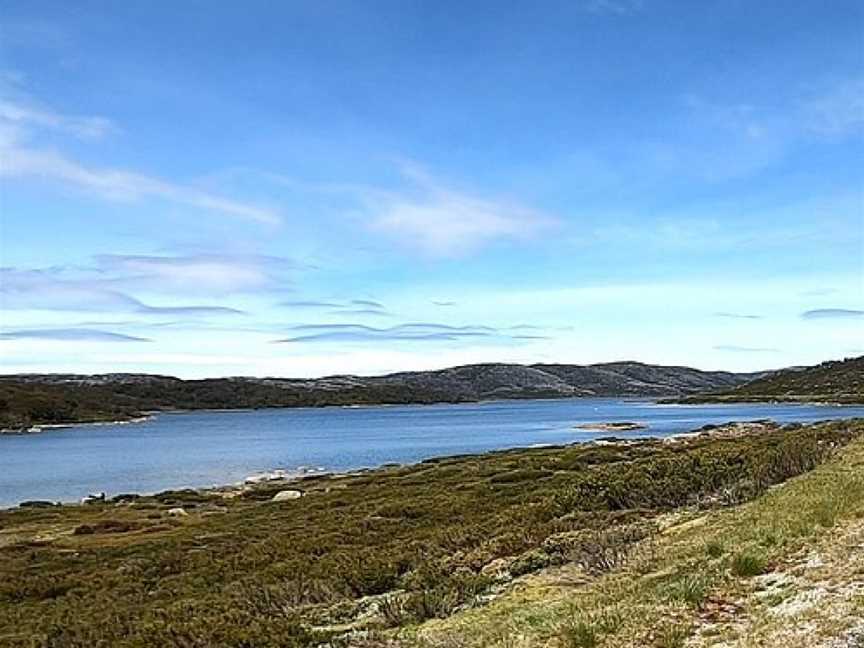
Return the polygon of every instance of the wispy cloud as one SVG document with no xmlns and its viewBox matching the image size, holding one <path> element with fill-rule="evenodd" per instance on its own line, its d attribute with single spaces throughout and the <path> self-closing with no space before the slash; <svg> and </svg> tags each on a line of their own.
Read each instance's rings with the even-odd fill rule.
<svg viewBox="0 0 864 648">
<path fill-rule="evenodd" d="M 754 347 L 734 345 L 714 345 L 713 350 L 737 353 L 774 353 L 779 352 L 779 349 L 770 347 Z"/>
<path fill-rule="evenodd" d="M 403 175 L 411 185 L 407 191 L 399 192 L 363 191 L 360 196 L 370 217 L 369 229 L 392 237 L 430 256 L 445 257 L 459 256 L 497 240 L 523 239 L 555 224 L 555 219 L 536 210 L 508 201 L 477 196 L 448 187 L 415 166 L 406 164 L 402 168 Z"/>
<path fill-rule="evenodd" d="M 758 320 L 763 318 L 761 315 L 750 314 L 730 312 L 718 312 L 714 313 L 715 318 L 716 317 L 731 319 Z"/>
<path fill-rule="evenodd" d="M 496 329 L 485 326 L 453 326 L 431 323 L 410 323 L 387 328 L 378 328 L 356 324 L 337 324 L 333 325 L 323 324 L 302 325 L 291 328 L 298 335 L 273 341 L 278 343 L 361 342 L 399 341 L 416 342 L 457 341 L 465 339 L 490 338 L 507 339 L 521 339 L 516 337 L 502 336 Z"/>
<path fill-rule="evenodd" d="M 371 300 L 361 299 L 353 299 L 350 303 L 355 306 L 364 306 L 370 308 L 379 309 L 383 309 L 385 308 L 383 304 L 379 302 Z"/>
<path fill-rule="evenodd" d="M 23 126 L 31 126 L 66 132 L 80 138 L 98 138 L 117 130 L 112 121 L 106 118 L 97 116 L 84 116 L 84 117 L 64 115 L 45 108 L 0 99 L 0 121 Z"/>
<path fill-rule="evenodd" d="M 0 168 L 0 176 L 11 177 L 38 177 L 58 180 L 91 191 L 105 199 L 120 201 L 134 201 L 146 198 L 157 198 L 183 205 L 222 213 L 266 224 L 278 224 L 282 220 L 276 211 L 232 200 L 183 185 L 120 169 L 87 167 L 52 151 L 45 151 L 16 147 L 2 151 L 4 161 Z"/>
<path fill-rule="evenodd" d="M 341 304 L 335 302 L 319 301 L 301 300 L 299 301 L 287 301 L 281 302 L 277 305 L 292 308 L 315 309 L 334 308 L 338 308 L 342 306 Z"/>
<path fill-rule="evenodd" d="M 115 129 L 111 121 L 102 117 L 71 116 L 2 98 L 0 102 L 0 177 L 13 178 L 33 177 L 58 181 L 90 192 L 102 198 L 114 201 L 134 201 L 146 199 L 158 199 L 272 225 L 280 223 L 282 219 L 276 210 L 226 198 L 182 183 L 178 183 L 127 170 L 107 167 L 92 167 L 73 160 L 54 150 L 33 148 L 28 143 L 35 131 L 61 131 L 79 138 L 92 139 L 97 138 Z"/>
<path fill-rule="evenodd" d="M 5 332 L 0 333 L 0 338 L 13 340 L 18 339 L 32 339 L 66 341 L 101 342 L 150 342 L 150 339 L 101 330 L 84 328 L 47 328 L 43 329 L 24 329 Z"/>
<path fill-rule="evenodd" d="M 342 316 L 362 316 L 385 317 L 393 317 L 394 315 L 386 310 L 374 308 L 344 308 L 346 309 L 341 309 L 330 311 L 330 314 Z"/>
<path fill-rule="evenodd" d="M 828 308 L 824 309 L 819 309 L 809 310 L 802 313 L 801 317 L 808 320 L 821 319 L 853 319 L 864 318 L 864 310 L 849 309 L 841 308 Z"/>
<path fill-rule="evenodd" d="M 278 305 L 290 308 L 313 309 L 330 309 L 327 314 L 342 316 L 360 316 L 391 317 L 395 316 L 380 302 L 367 299 L 352 299 L 345 302 L 306 300 L 280 302 Z"/>
<path fill-rule="evenodd" d="M 436 306 L 441 307 L 452 307 L 457 305 L 456 302 L 452 301 L 432 301 L 431 303 Z"/>
<path fill-rule="evenodd" d="M 189 315 L 196 316 L 219 315 L 240 315 L 243 311 L 225 306 L 172 304 L 163 306 L 149 304 L 112 287 L 110 282 L 99 280 L 64 278 L 60 270 L 19 270 L 12 268 L 2 268 L 0 272 L 0 303 L 3 309 L 18 310 L 72 311 L 91 312 L 122 312 L 146 315 Z"/>
<path fill-rule="evenodd" d="M 295 264 L 287 258 L 261 255 L 227 254 L 201 254 L 170 256 L 106 254 L 94 256 L 97 271 L 112 278 L 114 283 L 171 293 L 214 294 L 226 294 L 238 292 L 254 292 L 264 290 L 284 290 L 289 282 L 288 273 L 295 269 Z"/>
</svg>

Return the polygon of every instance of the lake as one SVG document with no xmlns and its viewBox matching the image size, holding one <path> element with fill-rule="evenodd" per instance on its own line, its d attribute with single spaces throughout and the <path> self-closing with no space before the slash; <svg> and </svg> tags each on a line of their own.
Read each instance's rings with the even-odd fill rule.
<svg viewBox="0 0 864 648">
<path fill-rule="evenodd" d="M 24 500 L 75 501 L 89 492 L 106 491 L 109 495 L 128 492 L 151 493 L 172 488 L 213 486 L 237 482 L 254 473 L 276 469 L 294 470 L 302 466 L 337 471 L 377 466 L 390 462 L 409 463 L 432 457 L 543 444 L 565 444 L 607 436 L 613 433 L 573 429 L 577 423 L 635 421 L 647 424 L 648 429 L 613 434 L 626 438 L 662 437 L 732 420 L 774 419 L 779 422 L 804 422 L 836 418 L 864 417 L 864 407 L 785 404 L 663 405 L 648 401 L 608 399 L 567 399 L 559 400 L 502 401 L 481 403 L 374 407 L 272 409 L 251 411 L 214 411 L 160 414 L 145 422 L 121 425 L 84 425 L 19 436 L 0 436 L 0 507 L 12 506 Z"/>
</svg>

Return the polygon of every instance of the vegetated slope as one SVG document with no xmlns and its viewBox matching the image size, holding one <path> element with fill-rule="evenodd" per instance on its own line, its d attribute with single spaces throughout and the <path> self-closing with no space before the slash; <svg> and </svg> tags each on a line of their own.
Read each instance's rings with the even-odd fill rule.
<svg viewBox="0 0 864 648">
<path fill-rule="evenodd" d="M 852 648 L 864 645 L 864 604 L 860 592 L 864 553 L 856 550 L 864 540 L 864 439 L 859 438 L 814 470 L 785 483 L 745 504 L 708 510 L 688 507 L 658 518 L 662 531 L 633 547 L 610 568 L 599 576 L 586 571 L 578 561 L 526 577 L 488 605 L 469 608 L 448 618 L 428 621 L 416 633 L 422 646 L 458 646 L 462 648 L 511 647 L 516 636 L 521 648 L 601 646 L 605 648 L 666 647 L 708 648 L 721 645 L 727 648 Z"/>
<path fill-rule="evenodd" d="M 578 566 L 584 577 L 601 578 L 623 567 L 636 546 L 662 542 L 662 519 L 677 510 L 686 515 L 747 501 L 789 478 L 810 470 L 864 433 L 861 422 L 838 422 L 809 426 L 762 425 L 754 434 L 737 436 L 737 429 L 677 440 L 527 449 L 431 460 L 419 464 L 344 475 L 316 476 L 290 483 L 269 483 L 241 491 L 174 491 L 146 497 L 119 496 L 107 503 L 0 511 L 0 646 L 204 646 L 277 648 L 282 646 L 363 645 L 363 632 L 384 632 L 388 637 L 427 619 L 443 618 L 507 588 L 513 579 L 554 566 Z M 706 565 L 687 556 L 657 570 L 645 591 L 691 598 L 689 574 L 696 567 L 717 580 L 738 553 L 752 550 L 727 532 L 716 535 L 723 556 L 711 562 L 702 542 L 694 550 Z M 753 547 L 759 561 L 792 538 L 790 534 Z M 649 624 L 676 617 L 663 610 L 637 629 L 651 633 Z M 630 609 L 616 608 L 628 620 L 644 608 L 635 596 Z M 289 501 L 272 501 L 285 488 L 303 493 Z M 479 635 L 466 627 L 465 645 Z M 749 521 L 738 529 L 747 534 L 755 527 Z M 623 646 L 658 645 L 637 640 Z"/>
<path fill-rule="evenodd" d="M 686 398 L 684 402 L 727 401 L 756 401 L 769 400 L 856 403 L 864 403 L 864 355 L 839 361 L 828 361 L 815 366 L 800 368 L 788 369 L 772 373 L 737 387 L 714 394 L 707 394 Z"/>
<path fill-rule="evenodd" d="M 138 374 L 75 375 L 71 374 L 22 374 L 0 378 L 0 428 L 23 427 L 34 424 L 127 418 L 144 411 L 174 409 L 289 407 L 364 404 L 396 404 L 476 401 L 486 399 L 553 398 L 588 396 L 679 396 L 705 390 L 724 389 L 750 380 L 754 375 L 704 371 L 682 367 L 664 367 L 632 362 L 618 362 L 598 365 L 519 365 L 494 363 L 463 366 L 434 371 L 396 373 L 379 377 L 333 376 L 315 379 L 249 378 L 185 380 L 165 376 Z"/>
</svg>

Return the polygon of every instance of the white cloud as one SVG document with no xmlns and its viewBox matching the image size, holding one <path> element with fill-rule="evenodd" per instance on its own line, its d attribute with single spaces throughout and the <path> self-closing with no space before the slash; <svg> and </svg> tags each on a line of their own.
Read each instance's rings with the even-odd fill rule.
<svg viewBox="0 0 864 648">
<path fill-rule="evenodd" d="M 98 138 L 117 129 L 110 119 L 96 116 L 67 116 L 53 111 L 4 100 L 0 100 L 0 121 L 16 124 L 27 125 L 55 130 L 64 131 L 81 138 Z"/>
<path fill-rule="evenodd" d="M 268 290 L 284 290 L 290 282 L 287 273 L 295 267 L 292 261 L 282 257 L 242 254 L 197 254 L 173 256 L 104 254 L 95 256 L 96 268 L 114 284 L 145 289 L 149 291 L 166 293 L 220 295 L 243 292 L 254 292 Z"/>
<path fill-rule="evenodd" d="M 273 210 L 223 198 L 197 189 L 132 172 L 108 168 L 88 168 L 55 152 L 16 147 L 10 147 L 1 151 L 0 176 L 11 177 L 34 176 L 59 180 L 93 192 L 106 199 L 131 201 L 147 198 L 158 198 L 184 205 L 215 211 L 267 224 L 278 224 L 281 220 L 278 214 Z"/>
<path fill-rule="evenodd" d="M 373 230 L 387 234 L 431 256 L 458 256 L 496 240 L 525 238 L 555 223 L 555 219 L 529 208 L 508 202 L 475 196 L 446 187 L 428 175 L 411 166 L 403 166 L 403 175 L 410 180 L 416 190 L 398 193 L 368 192 L 364 199 L 369 209 L 374 211 L 370 226 Z"/>
<path fill-rule="evenodd" d="M 48 270 L 19 270 L 4 267 L 0 272 L 0 310 L 45 311 L 69 311 L 118 313 L 122 312 L 149 315 L 208 316 L 213 315 L 242 315 L 240 310 L 223 306 L 177 304 L 163 305 L 151 305 L 116 289 L 117 282 L 110 280 L 100 280 L 64 277 L 60 271 Z"/>
<path fill-rule="evenodd" d="M 46 131 L 58 131 L 87 139 L 98 138 L 115 129 L 111 121 L 102 117 L 68 116 L 26 104 L 0 99 L 0 177 L 39 177 L 59 181 L 91 192 L 108 200 L 132 201 L 150 198 L 165 200 L 175 203 L 222 213 L 267 224 L 278 224 L 282 220 L 275 210 L 229 199 L 189 186 L 122 169 L 92 167 L 80 163 L 52 150 L 32 148 L 28 143 L 34 133 Z"/>
</svg>

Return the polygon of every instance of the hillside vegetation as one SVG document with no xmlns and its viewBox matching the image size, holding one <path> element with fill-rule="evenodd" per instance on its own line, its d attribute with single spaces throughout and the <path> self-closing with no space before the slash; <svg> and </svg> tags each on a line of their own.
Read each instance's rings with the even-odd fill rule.
<svg viewBox="0 0 864 648">
<path fill-rule="evenodd" d="M 752 375 L 701 371 L 683 367 L 663 367 L 630 362 L 586 366 L 481 364 L 424 372 L 406 372 L 377 377 L 335 376 L 317 379 L 236 378 L 194 380 L 182 380 L 172 377 L 142 374 L 106 374 L 102 375 L 36 374 L 0 377 L 0 428 L 25 428 L 35 424 L 63 423 L 131 418 L 151 410 L 284 407 L 368 404 L 395 404 L 451 402 L 469 402 L 487 399 L 552 398 L 587 396 L 681 396 L 699 391 L 725 389 L 750 379 Z"/>
<path fill-rule="evenodd" d="M 709 394 L 703 394 L 684 398 L 682 402 L 723 402 L 746 401 L 789 401 L 830 402 L 852 404 L 864 403 L 864 356 L 837 361 L 829 361 L 810 367 L 789 369 L 769 374 L 731 389 Z"/>
<path fill-rule="evenodd" d="M 777 560 L 856 510 L 864 514 L 861 470 L 817 481 L 820 490 L 784 497 L 773 485 L 849 455 L 863 459 L 864 421 L 781 427 L 764 424 L 757 434 L 741 435 L 738 427 L 670 442 L 657 440 L 508 451 L 427 461 L 417 465 L 258 486 L 243 490 L 168 492 L 149 497 L 120 496 L 105 504 L 21 509 L 0 512 L 0 645 L 24 647 L 240 647 L 421 645 L 426 646 L 511 645 L 518 636 L 522 646 L 678 646 L 695 631 L 695 619 L 718 604 L 714 592 L 734 592 L 739 579 L 774 569 Z M 282 489 L 293 489 L 297 499 L 271 501 Z M 752 510 L 733 508 L 762 494 Z M 669 540 L 670 520 L 681 530 Z M 552 588 L 547 574 L 563 575 Z"/>
</svg>

